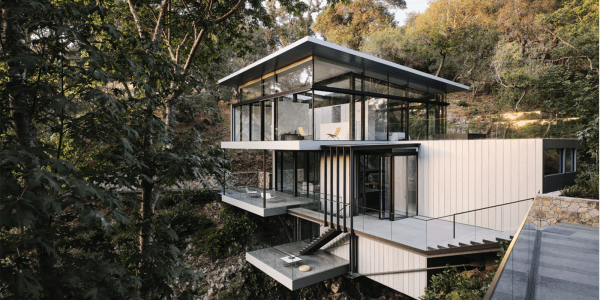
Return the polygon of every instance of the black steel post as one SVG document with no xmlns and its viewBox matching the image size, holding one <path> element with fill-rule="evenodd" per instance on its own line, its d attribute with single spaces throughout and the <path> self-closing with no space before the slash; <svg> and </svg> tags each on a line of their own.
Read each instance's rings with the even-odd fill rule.
<svg viewBox="0 0 600 300">
<path fill-rule="evenodd" d="M 339 219 L 340 211 L 340 183 L 340 179 L 339 181 L 340 175 L 340 168 L 339 151 L 339 147 L 336 147 L 336 182 L 337 180 L 336 187 L 336 201 L 337 205 L 336 210 L 336 215 L 337 227 L 339 231 L 340 229 L 340 217 Z"/>
<path fill-rule="evenodd" d="M 344 232 L 347 232 L 346 223 L 346 216 L 347 218 L 346 209 L 347 204 L 346 191 L 346 154 L 345 147 L 342 147 L 343 151 L 342 155 L 343 159 L 343 204 L 344 206 L 343 211 L 344 209 L 343 216 L 343 228 Z"/>
<path fill-rule="evenodd" d="M 266 170 L 266 151 L 268 150 L 263 150 L 263 196 L 263 208 L 266 208 L 266 175 L 267 177 Z"/>
<path fill-rule="evenodd" d="M 330 204 L 330 222 L 333 226 L 333 211 L 334 213 L 333 204 L 333 151 L 331 147 L 329 148 L 330 154 L 329 152 L 330 160 L 330 193 L 331 197 Z"/>
<path fill-rule="evenodd" d="M 455 218 L 456 214 L 453 214 L 453 238 L 455 238 Z"/>
<path fill-rule="evenodd" d="M 327 151 L 325 150 L 323 155 L 324 159 L 324 164 L 323 162 L 324 170 L 324 182 L 323 193 L 324 219 L 324 226 L 328 226 L 327 219 Z"/>
</svg>

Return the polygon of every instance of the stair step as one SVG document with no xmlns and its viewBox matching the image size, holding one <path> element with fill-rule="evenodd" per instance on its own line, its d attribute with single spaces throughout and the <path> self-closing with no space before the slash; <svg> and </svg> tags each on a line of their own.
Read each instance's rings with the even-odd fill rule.
<svg viewBox="0 0 600 300">
<path fill-rule="evenodd" d="M 451 245 L 453 244 L 448 244 L 448 248 L 457 248 L 461 246 Z"/>
<path fill-rule="evenodd" d="M 441 245 L 436 246 L 439 248 L 437 249 L 446 249 L 448 248 Z"/>
<path fill-rule="evenodd" d="M 482 239 L 483 243 L 494 243 L 497 242 L 489 239 Z"/>
</svg>

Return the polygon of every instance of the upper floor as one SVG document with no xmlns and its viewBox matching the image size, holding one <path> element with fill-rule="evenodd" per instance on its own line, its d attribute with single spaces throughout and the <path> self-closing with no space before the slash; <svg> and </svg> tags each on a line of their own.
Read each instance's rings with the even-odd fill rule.
<svg viewBox="0 0 600 300">
<path fill-rule="evenodd" d="M 355 51 L 310 37 L 301 40 L 270 55 L 220 80 L 218 84 L 237 87 L 239 99 L 232 106 L 231 140 L 236 142 L 309 140 L 314 141 L 392 141 L 433 139 L 445 133 L 446 105 L 446 94 L 469 89 L 463 85 Z"/>
</svg>

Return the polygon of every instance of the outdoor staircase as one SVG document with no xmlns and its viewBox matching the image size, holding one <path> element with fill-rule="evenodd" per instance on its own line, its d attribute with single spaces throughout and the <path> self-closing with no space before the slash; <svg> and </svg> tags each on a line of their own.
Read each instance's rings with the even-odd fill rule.
<svg viewBox="0 0 600 300">
<path fill-rule="evenodd" d="M 333 227 L 331 227 L 326 231 L 318 238 L 310 243 L 301 250 L 300 249 L 299 255 L 306 255 L 314 252 L 318 250 L 325 245 L 338 236 L 342 233 L 342 231 Z"/>
<path fill-rule="evenodd" d="M 456 239 L 449 240 L 434 246 L 428 246 L 428 250 L 436 250 L 443 249 L 464 247 L 468 246 L 484 244 L 495 243 L 507 241 L 511 241 L 517 231 L 505 231 L 503 232 L 495 232 L 482 235 L 473 236 L 464 238 Z"/>
</svg>

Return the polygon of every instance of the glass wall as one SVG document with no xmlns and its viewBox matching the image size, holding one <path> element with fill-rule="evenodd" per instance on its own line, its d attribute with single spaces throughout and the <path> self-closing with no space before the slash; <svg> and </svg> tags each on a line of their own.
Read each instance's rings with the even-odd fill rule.
<svg viewBox="0 0 600 300">
<path fill-rule="evenodd" d="M 347 94 L 319 91 L 314 91 L 314 104 L 313 108 L 314 118 L 314 140 L 349 140 L 350 112 L 350 105 L 351 95 Z"/>
<path fill-rule="evenodd" d="M 429 104 L 428 112 L 429 116 L 429 139 L 439 139 L 441 134 L 446 134 L 446 118 L 445 113 L 447 107 L 439 105 Z"/>
<path fill-rule="evenodd" d="M 260 102 L 256 102 L 251 104 L 250 103 L 251 115 L 251 124 L 252 122 L 251 131 L 251 140 L 254 141 L 261 141 L 262 126 L 261 117 L 261 104 Z"/>
<path fill-rule="evenodd" d="M 274 103 L 272 100 L 268 100 L 263 102 L 264 104 L 264 140 L 267 141 L 271 141 L 273 140 L 274 132 L 274 127 L 273 123 L 274 117 Z"/>
<path fill-rule="evenodd" d="M 312 96 L 312 92 L 303 92 L 305 93 L 292 94 L 277 98 L 277 140 L 308 140 L 312 139 L 312 115 L 311 110 Z"/>
<path fill-rule="evenodd" d="M 284 92 L 296 88 L 311 85 L 313 80 L 312 59 L 294 66 L 277 71 L 277 81 L 279 92 Z"/>
<path fill-rule="evenodd" d="M 387 134 L 387 105 L 388 99 L 371 97 L 365 97 L 365 140 L 373 140 L 386 141 L 388 137 Z"/>
<path fill-rule="evenodd" d="M 259 80 L 256 80 L 252 83 L 240 89 L 241 96 L 241 100 L 244 101 L 253 99 L 262 96 L 262 90 L 261 79 L 257 79 Z"/>
<path fill-rule="evenodd" d="M 544 149 L 544 175 L 549 175 L 563 173 L 562 166 L 563 166 L 562 157 L 562 153 L 563 149 Z"/>
<path fill-rule="evenodd" d="M 327 86 L 337 80 L 330 81 L 326 81 L 327 79 L 338 78 L 344 77 L 340 75 L 352 73 L 358 74 L 362 73 L 362 70 L 351 66 L 345 65 L 328 60 L 323 58 L 315 57 L 314 60 L 314 85 Z M 342 83 L 337 83 L 338 85 L 334 87 L 350 89 L 348 80 L 348 87 L 343 87 Z M 340 82 L 344 82 L 341 79 Z"/>
<path fill-rule="evenodd" d="M 574 172 L 575 170 L 575 149 L 565 149 L 565 172 Z"/>
<path fill-rule="evenodd" d="M 296 151 L 275 151 L 275 181 L 276 179 L 275 189 L 281 191 L 293 194 L 295 187 L 298 197 L 318 197 L 320 190 L 320 170 L 321 156 L 320 152 Z"/>
<path fill-rule="evenodd" d="M 424 140 L 428 139 L 428 131 L 427 108 L 427 104 L 423 103 L 410 102 L 408 103 L 409 121 L 409 135 L 408 140 Z"/>
<path fill-rule="evenodd" d="M 363 134 L 362 121 L 363 101 L 363 97 L 361 96 L 354 96 L 354 112 L 354 128 L 350 128 L 354 131 L 354 140 L 358 141 L 362 140 Z"/>
<path fill-rule="evenodd" d="M 407 139 L 407 130 L 408 126 L 407 111 L 407 102 L 402 100 L 398 100 L 390 99 L 388 103 L 389 123 L 389 141 L 396 141 L 403 140 Z"/>
<path fill-rule="evenodd" d="M 249 105 L 245 105 L 241 106 L 241 123 L 240 121 L 241 127 L 241 141 L 249 141 L 250 133 L 250 109 Z"/>
<path fill-rule="evenodd" d="M 242 127 L 241 120 L 241 106 L 237 106 L 233 108 L 233 115 L 232 136 L 232 141 L 241 141 L 241 131 Z"/>
</svg>

